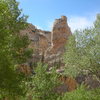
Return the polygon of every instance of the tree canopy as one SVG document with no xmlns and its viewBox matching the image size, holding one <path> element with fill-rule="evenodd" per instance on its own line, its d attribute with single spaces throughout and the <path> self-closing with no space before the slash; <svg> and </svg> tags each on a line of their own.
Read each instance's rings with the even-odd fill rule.
<svg viewBox="0 0 100 100">
<path fill-rule="evenodd" d="M 19 75 L 16 71 L 16 64 L 25 63 L 28 58 L 29 54 L 30 55 L 26 49 L 29 43 L 27 36 L 25 36 L 21 37 L 19 34 L 20 30 L 24 29 L 25 28 L 27 24 L 26 23 L 27 16 L 22 15 L 21 12 L 22 12 L 18 7 L 18 2 L 17 2 L 14 0 L 0 0 L 0 95 L 4 96 L 9 95 L 23 95 L 24 93 L 23 81 L 24 79 L 20 73 Z"/>
<path fill-rule="evenodd" d="M 76 76 L 81 73 L 86 74 L 90 73 L 97 74 L 97 73 L 100 69 L 100 14 L 98 14 L 97 17 L 96 22 L 95 20 L 94 25 L 93 27 L 78 31 L 78 30 L 74 32 L 74 33 L 69 39 L 68 43 L 66 47 L 66 51 L 64 55 L 64 63 L 66 64 L 65 71 L 66 75 L 67 75 L 71 76 L 70 75 L 75 77 Z"/>
</svg>

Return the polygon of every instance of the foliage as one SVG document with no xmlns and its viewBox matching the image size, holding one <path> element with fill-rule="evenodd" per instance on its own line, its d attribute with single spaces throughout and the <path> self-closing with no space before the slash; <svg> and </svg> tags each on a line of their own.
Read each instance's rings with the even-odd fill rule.
<svg viewBox="0 0 100 100">
<path fill-rule="evenodd" d="M 82 85 L 74 91 L 67 93 L 66 93 L 60 98 L 57 100 L 99 100 L 100 97 L 99 93 L 100 95 L 100 89 L 93 90 L 91 91 L 87 91 L 83 85 Z"/>
<path fill-rule="evenodd" d="M 8 95 L 9 97 L 12 96 L 19 95 L 23 95 L 25 94 L 24 87 L 24 79 L 23 75 L 17 73 L 15 68 L 16 64 L 18 64 L 26 62 L 28 58 L 31 54 L 29 53 L 27 49 L 26 49 L 29 43 L 27 36 L 22 37 L 17 34 L 21 31 L 20 30 L 25 28 L 27 24 L 26 23 L 26 16 L 21 16 L 21 11 L 18 7 L 18 2 L 17 4 L 16 0 L 0 0 L 0 94 L 3 98 L 4 95 L 4 97 Z"/>
<path fill-rule="evenodd" d="M 16 69 L 16 65 L 24 63 L 31 57 L 32 51 L 32 50 L 27 48 L 30 42 L 27 36 L 20 36 L 19 34 L 20 30 L 24 29 L 27 26 L 26 21 L 27 17 L 21 14 L 22 12 L 23 11 L 18 8 L 18 2 L 15 1 L 17 0 L 0 0 L 0 99 L 3 99 L 3 97 L 7 97 L 11 100 L 16 100 L 16 98 L 22 99 L 25 100 L 31 96 L 33 100 L 56 100 L 58 97 L 59 99 L 57 100 L 67 100 L 65 99 L 71 100 L 75 99 L 76 100 L 90 100 L 90 99 L 94 100 L 98 100 L 100 91 L 99 89 L 92 91 L 86 91 L 83 86 L 72 92 L 64 94 L 65 95 L 59 98 L 59 95 L 59 94 L 55 92 L 55 88 L 59 85 L 58 76 L 55 70 L 55 68 L 49 73 L 47 70 L 47 66 L 40 63 L 38 65 L 35 70 L 35 75 L 31 77 L 27 77 L 25 78 L 23 74 L 17 73 Z M 94 73 L 92 74 L 97 74 L 97 71 L 100 70 L 100 14 L 97 14 L 97 19 L 94 24 L 94 27 L 90 28 L 91 29 L 86 29 L 82 31 L 76 31 L 74 35 L 69 38 L 68 44 L 66 48 L 66 52 L 64 56 L 65 68 L 65 74 L 71 76 L 76 76 L 80 73 L 82 72 L 82 73 L 86 74 L 89 72 Z"/>
<path fill-rule="evenodd" d="M 30 93 L 27 95 L 31 95 L 33 99 L 31 100 L 57 100 L 55 99 L 59 96 L 54 90 L 55 87 L 58 86 L 59 82 L 58 80 L 58 76 L 55 70 L 56 69 L 51 69 L 53 70 L 49 73 L 48 71 L 47 73 L 47 66 L 45 65 L 40 64 L 42 63 L 38 63 L 38 65 L 35 70 L 35 74 L 36 73 L 32 78 L 32 82 L 29 84 L 31 84 L 31 88 L 28 93 Z M 32 88 L 33 86 L 33 90 Z"/>
<path fill-rule="evenodd" d="M 98 74 L 97 73 L 100 69 L 100 24 L 99 26 L 100 20 L 100 16 L 98 13 L 97 19 L 94 24 L 94 27 L 93 27 L 89 29 L 85 29 L 82 31 L 77 31 L 73 34 L 74 35 L 70 37 L 68 43 L 66 47 L 66 51 L 64 57 L 64 61 L 66 65 L 65 70 L 65 74 L 71 76 L 75 77 L 76 76 L 80 73 L 86 74 L 90 73 L 94 74 Z"/>
</svg>

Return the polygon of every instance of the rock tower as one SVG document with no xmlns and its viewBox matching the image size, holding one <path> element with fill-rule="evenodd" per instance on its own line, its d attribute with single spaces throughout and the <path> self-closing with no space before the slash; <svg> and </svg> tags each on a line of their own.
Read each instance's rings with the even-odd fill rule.
<svg viewBox="0 0 100 100">
<path fill-rule="evenodd" d="M 29 46 L 29 48 L 35 49 L 34 50 L 33 59 L 32 57 L 31 62 L 36 62 L 41 61 L 45 63 L 48 63 L 50 65 L 54 65 L 52 64 L 61 62 L 62 58 L 63 57 L 61 57 L 64 52 L 65 48 L 65 45 L 67 41 L 69 36 L 72 34 L 69 27 L 67 23 L 67 17 L 65 16 L 61 16 L 61 18 L 60 19 L 56 19 L 54 22 L 52 31 L 51 32 L 49 31 L 45 31 L 38 29 L 33 25 L 32 24 L 28 24 L 28 27 L 24 30 L 23 30 L 19 33 L 22 35 L 27 35 L 29 38 L 31 42 Z"/>
</svg>

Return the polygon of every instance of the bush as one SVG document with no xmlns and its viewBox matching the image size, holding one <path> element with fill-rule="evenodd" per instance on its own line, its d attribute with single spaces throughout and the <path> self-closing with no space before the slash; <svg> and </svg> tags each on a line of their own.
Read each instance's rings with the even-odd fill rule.
<svg viewBox="0 0 100 100">
<path fill-rule="evenodd" d="M 100 95 L 100 89 L 92 90 L 90 91 L 86 90 L 84 86 L 82 84 L 80 87 L 75 90 L 76 91 L 66 93 L 60 98 L 57 100 L 99 100 L 100 97 L 99 93 Z"/>
<path fill-rule="evenodd" d="M 97 73 L 100 69 L 100 24 L 99 26 L 100 20 L 100 15 L 99 13 L 93 27 L 89 29 L 88 28 L 80 31 L 76 31 L 71 37 L 69 37 L 68 43 L 67 41 L 66 51 L 64 55 L 65 70 L 65 74 L 68 76 L 70 76 L 74 77 L 78 76 L 78 74 L 82 73 L 86 75 L 90 73 L 97 75 Z"/>
<path fill-rule="evenodd" d="M 28 93 L 28 98 L 30 95 L 33 99 L 31 100 L 57 100 L 55 99 L 59 96 L 54 90 L 55 87 L 58 86 L 59 83 L 58 78 L 58 74 L 56 72 L 55 68 L 51 70 L 53 71 L 49 72 L 51 73 L 47 72 L 48 66 L 46 65 L 44 65 L 40 63 L 38 63 L 38 65 L 35 70 L 35 74 L 36 73 L 33 77 L 32 75 L 32 81 L 31 79 L 29 89 L 27 93 Z"/>
</svg>

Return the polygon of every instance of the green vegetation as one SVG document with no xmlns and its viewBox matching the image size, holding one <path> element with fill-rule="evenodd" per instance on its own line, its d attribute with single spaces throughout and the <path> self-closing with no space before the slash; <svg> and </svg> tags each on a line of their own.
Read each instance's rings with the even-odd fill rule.
<svg viewBox="0 0 100 100">
<path fill-rule="evenodd" d="M 75 77 L 79 74 L 81 73 L 86 74 L 91 73 L 96 75 L 97 73 L 100 69 L 100 24 L 99 26 L 100 22 L 100 16 L 98 13 L 97 18 L 97 19 L 94 24 L 94 27 L 80 31 L 76 31 L 73 35 L 73 36 L 70 37 L 68 43 L 66 47 L 66 52 L 64 56 L 64 61 L 66 65 L 65 70 L 66 71 L 65 74 L 69 76 Z"/>
<path fill-rule="evenodd" d="M 57 85 L 58 87 L 59 81 L 58 80 L 58 76 L 55 69 L 52 69 L 52 71 L 50 73 L 48 72 L 47 71 L 48 66 L 44 65 L 43 65 L 40 63 L 39 62 L 35 70 L 36 75 L 34 76 L 32 76 L 32 78 L 30 82 L 29 89 L 27 93 L 28 93 L 28 98 L 30 94 L 31 95 L 33 99 L 31 100 L 57 100 L 55 99 L 59 96 L 55 91 L 54 89 Z"/>
<path fill-rule="evenodd" d="M 12 97 L 16 96 L 23 95 L 25 94 L 24 87 L 24 81 L 23 83 L 24 78 L 23 75 L 17 73 L 16 70 L 16 65 L 20 63 L 26 62 L 27 58 L 29 57 L 29 53 L 27 52 L 26 52 L 25 48 L 28 46 L 29 42 L 28 38 L 26 36 L 22 37 L 19 36 L 19 32 L 20 30 L 25 28 L 26 24 L 26 16 L 21 16 L 21 10 L 18 9 L 18 3 L 14 0 L 0 0 L 0 96 L 2 97 L 9 96 L 10 100 L 11 100 Z M 22 52 L 19 51 L 23 50 L 22 51 Z"/>
<path fill-rule="evenodd" d="M 82 85 L 74 91 L 72 92 L 66 93 L 61 97 L 56 100 L 99 100 L 100 96 L 99 93 L 100 95 L 100 89 L 93 90 L 91 91 L 87 91 L 85 87 Z"/>
<path fill-rule="evenodd" d="M 19 34 L 20 30 L 24 29 L 27 25 L 26 21 L 27 17 L 28 16 L 21 16 L 22 10 L 19 9 L 16 0 L 0 0 L 0 100 L 4 100 L 6 97 L 7 99 L 6 100 L 99 100 L 100 96 L 100 89 L 88 90 L 82 85 L 80 86 L 74 91 L 62 94 L 58 94 L 55 90 L 56 87 L 60 84 L 58 76 L 56 72 L 56 68 L 54 67 L 50 73 L 47 71 L 48 67 L 49 66 L 38 63 L 36 68 L 34 69 L 36 74 L 31 76 L 26 76 L 16 71 L 16 66 L 24 63 L 31 57 L 32 51 L 32 50 L 27 48 L 30 42 L 27 36 L 20 36 Z M 68 43 L 66 46 L 66 51 L 64 55 L 65 71 L 65 75 L 71 77 L 75 77 L 79 75 L 80 73 L 88 75 L 90 73 L 98 78 L 98 74 L 100 70 L 100 15 L 99 13 L 93 27 L 92 28 L 79 31 L 77 31 L 69 38 Z"/>
</svg>

